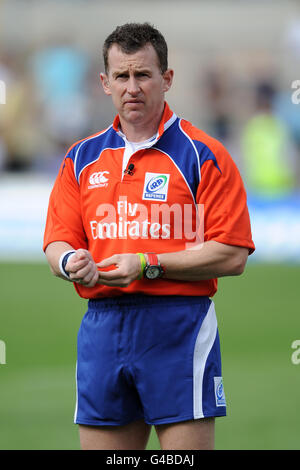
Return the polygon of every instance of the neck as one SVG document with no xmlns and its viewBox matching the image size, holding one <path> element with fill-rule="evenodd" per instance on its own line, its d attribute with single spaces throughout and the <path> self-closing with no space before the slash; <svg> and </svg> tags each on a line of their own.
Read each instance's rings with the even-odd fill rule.
<svg viewBox="0 0 300 470">
<path fill-rule="evenodd" d="M 144 127 L 140 129 L 135 128 L 137 127 L 130 128 L 130 126 L 123 125 L 120 119 L 120 126 L 121 130 L 126 137 L 126 139 L 130 142 L 136 142 L 136 143 L 145 141 L 149 139 L 156 134 L 158 130 L 158 126 L 156 126 L 151 129 L 145 129 Z"/>
</svg>

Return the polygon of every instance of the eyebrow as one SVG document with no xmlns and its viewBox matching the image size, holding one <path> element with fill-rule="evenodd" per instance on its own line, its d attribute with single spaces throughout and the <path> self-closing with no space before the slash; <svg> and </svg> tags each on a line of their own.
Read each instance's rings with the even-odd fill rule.
<svg viewBox="0 0 300 470">
<path fill-rule="evenodd" d="M 115 78 L 119 75 L 125 75 L 129 73 L 128 69 L 123 69 L 125 70 L 117 70 L 112 73 L 112 77 Z M 141 69 L 136 69 L 134 70 L 134 74 L 147 73 L 151 73 L 151 70 L 148 68 L 139 68 Z"/>
</svg>

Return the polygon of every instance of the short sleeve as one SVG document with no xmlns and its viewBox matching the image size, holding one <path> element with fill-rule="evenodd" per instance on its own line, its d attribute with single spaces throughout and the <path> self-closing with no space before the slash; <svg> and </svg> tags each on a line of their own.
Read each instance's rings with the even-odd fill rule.
<svg viewBox="0 0 300 470">
<path fill-rule="evenodd" d="M 81 214 L 80 191 L 79 185 L 75 177 L 73 159 L 73 150 L 70 150 L 66 156 L 62 164 L 51 193 L 49 201 L 45 230 L 44 234 L 43 251 L 51 243 L 55 241 L 64 241 L 68 243 L 76 249 L 81 248 L 87 248 L 87 240 L 83 226 Z"/>
<path fill-rule="evenodd" d="M 197 204 L 203 204 L 204 212 L 204 241 L 212 240 L 226 244 L 244 247 L 248 248 L 250 255 L 255 249 L 252 237 L 250 219 L 247 204 L 247 197 L 243 182 L 237 167 L 227 150 L 219 142 L 214 149 L 214 157 L 203 162 L 201 169 L 201 179 L 197 193 Z"/>
</svg>

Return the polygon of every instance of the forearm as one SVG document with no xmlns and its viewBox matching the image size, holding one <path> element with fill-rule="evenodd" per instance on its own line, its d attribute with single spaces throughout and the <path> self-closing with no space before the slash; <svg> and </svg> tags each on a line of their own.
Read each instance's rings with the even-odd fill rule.
<svg viewBox="0 0 300 470">
<path fill-rule="evenodd" d="M 194 250 L 189 250 L 173 253 L 167 253 L 159 254 L 158 258 L 161 264 L 166 270 L 165 278 L 177 280 L 190 281 L 206 280 L 221 277 L 239 275 L 243 272 L 248 256 L 248 249 L 246 248 L 222 244 L 214 241 L 204 242 L 200 249 Z"/>
<path fill-rule="evenodd" d="M 62 241 L 58 241 L 56 242 L 50 243 L 47 247 L 45 251 L 46 257 L 50 267 L 51 271 L 54 275 L 63 279 L 67 279 L 66 278 L 61 272 L 59 266 L 59 261 L 62 254 L 67 251 L 74 249 L 69 243 Z"/>
</svg>

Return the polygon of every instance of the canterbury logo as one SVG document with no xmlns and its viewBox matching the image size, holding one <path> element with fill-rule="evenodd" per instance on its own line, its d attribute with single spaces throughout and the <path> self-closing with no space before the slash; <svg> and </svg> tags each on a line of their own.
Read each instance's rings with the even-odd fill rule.
<svg viewBox="0 0 300 470">
<path fill-rule="evenodd" d="M 108 181 L 108 177 L 107 179 L 104 175 L 110 173 L 107 171 L 103 171 L 101 172 L 96 172 L 91 175 L 89 179 L 90 186 L 91 185 L 97 185 L 101 184 L 109 182 Z"/>
</svg>

